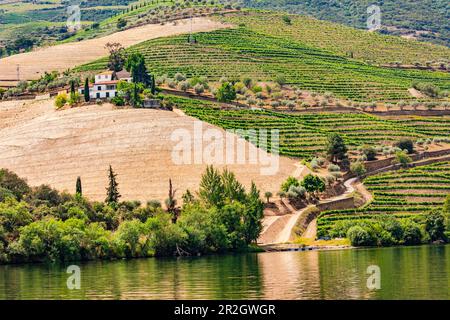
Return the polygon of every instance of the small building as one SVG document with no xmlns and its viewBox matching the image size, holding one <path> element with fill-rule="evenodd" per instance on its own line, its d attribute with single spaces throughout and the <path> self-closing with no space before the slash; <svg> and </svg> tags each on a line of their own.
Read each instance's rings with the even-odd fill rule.
<svg viewBox="0 0 450 320">
<path fill-rule="evenodd" d="M 145 99 L 143 102 L 143 107 L 146 108 L 160 108 L 161 106 L 160 100 L 158 99 Z"/>
<path fill-rule="evenodd" d="M 131 74 L 127 71 L 126 70 L 122 70 L 122 71 L 115 72 L 112 79 L 122 81 L 126 81 L 130 83 L 132 82 L 132 78 Z"/>
<path fill-rule="evenodd" d="M 117 94 L 117 82 L 122 81 L 132 82 L 132 78 L 129 72 L 125 71 L 115 72 L 111 71 L 107 71 L 99 74 L 95 75 L 95 83 L 89 85 L 89 94 L 91 99 L 106 99 L 115 97 Z M 84 93 L 84 86 L 78 89 L 78 91 L 82 96 Z"/>
</svg>

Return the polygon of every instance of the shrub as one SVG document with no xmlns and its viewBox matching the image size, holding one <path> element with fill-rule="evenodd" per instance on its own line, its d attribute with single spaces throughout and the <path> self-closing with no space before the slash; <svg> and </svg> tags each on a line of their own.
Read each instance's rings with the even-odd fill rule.
<svg viewBox="0 0 450 320">
<path fill-rule="evenodd" d="M 178 87 L 180 90 L 186 92 L 189 88 L 190 90 L 190 85 L 188 81 L 187 81 L 184 80 L 179 82 Z"/>
<path fill-rule="evenodd" d="M 403 227 L 403 238 L 404 244 L 409 245 L 414 245 L 419 244 L 421 243 L 422 235 L 420 228 L 420 226 L 416 223 L 408 219 L 404 222 Z"/>
<path fill-rule="evenodd" d="M 228 82 L 224 82 L 221 86 L 217 91 L 216 96 L 217 100 L 221 102 L 230 102 L 236 99 L 236 92 L 232 84 Z"/>
<path fill-rule="evenodd" d="M 196 94 L 200 94 L 204 92 L 205 90 L 204 86 L 201 84 L 199 83 L 194 86 L 194 90 Z"/>
<path fill-rule="evenodd" d="M 67 94 L 65 93 L 59 93 L 55 99 L 55 105 L 57 109 L 58 109 L 64 106 L 67 102 Z"/>
<path fill-rule="evenodd" d="M 395 143 L 395 147 L 397 147 L 401 149 L 401 150 L 405 150 L 410 154 L 414 152 L 414 144 L 412 140 L 410 139 L 403 139 Z"/>
<path fill-rule="evenodd" d="M 357 226 L 350 227 L 347 232 L 347 237 L 350 241 L 353 246 L 372 246 L 376 244 L 376 241 L 370 234 L 366 229 L 360 226 L 356 225 Z"/>
<path fill-rule="evenodd" d="M 372 161 L 377 159 L 376 158 L 377 153 L 375 149 L 376 148 L 371 147 L 367 147 L 362 150 L 362 151 L 365 156 L 366 156 L 368 161 Z"/>
<path fill-rule="evenodd" d="M 400 166 L 404 168 L 408 167 L 408 164 L 412 162 L 412 160 L 405 151 L 397 151 L 395 155 L 395 159 L 393 161 L 394 164 L 400 164 Z"/>
<path fill-rule="evenodd" d="M 299 180 L 294 177 L 291 176 L 287 178 L 285 182 L 282 183 L 281 187 L 281 191 L 286 192 L 288 192 L 291 186 L 300 186 L 300 184 Z"/>
<path fill-rule="evenodd" d="M 26 181 L 13 172 L 12 172 L 7 169 L 0 169 L 0 188 L 4 188 L 13 194 L 15 198 L 19 200 L 23 198 L 30 193 L 31 190 Z M 9 193 L 6 191 L 4 191 L 4 194 Z"/>
<path fill-rule="evenodd" d="M 341 168 L 337 165 L 333 164 L 329 164 L 327 168 L 328 171 L 331 172 L 340 172 Z"/>
<path fill-rule="evenodd" d="M 174 79 L 178 82 L 184 81 L 186 80 L 186 76 L 184 74 L 180 73 L 176 73 L 174 76 Z"/>
<path fill-rule="evenodd" d="M 362 176 L 366 173 L 366 169 L 363 163 L 358 161 L 354 162 L 350 165 L 350 171 L 354 174 L 360 177 L 361 176 Z"/>
<path fill-rule="evenodd" d="M 425 227 L 426 232 L 429 234 L 431 241 L 442 240 L 446 240 L 445 234 L 446 224 L 445 219 L 445 215 L 441 212 L 436 210 L 427 214 L 426 218 Z"/>
<path fill-rule="evenodd" d="M 111 99 L 111 103 L 112 103 L 117 106 L 123 106 L 125 105 L 125 101 L 123 97 L 119 96 L 116 96 Z"/>
</svg>

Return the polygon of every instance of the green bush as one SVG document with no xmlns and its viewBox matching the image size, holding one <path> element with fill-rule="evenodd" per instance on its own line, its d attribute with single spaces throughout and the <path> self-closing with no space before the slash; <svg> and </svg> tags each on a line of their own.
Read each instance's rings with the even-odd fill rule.
<svg viewBox="0 0 450 320">
<path fill-rule="evenodd" d="M 349 228 L 347 232 L 347 237 L 350 241 L 353 246 L 371 246 L 376 245 L 376 241 L 370 234 L 366 229 L 360 226 L 354 226 L 350 228 Z"/>
</svg>

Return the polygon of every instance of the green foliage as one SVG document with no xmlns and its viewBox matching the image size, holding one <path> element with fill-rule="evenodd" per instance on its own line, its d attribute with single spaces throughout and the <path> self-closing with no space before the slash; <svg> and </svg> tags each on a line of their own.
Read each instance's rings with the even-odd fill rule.
<svg viewBox="0 0 450 320">
<path fill-rule="evenodd" d="M 364 179 L 364 183 L 368 190 L 374 194 L 374 200 L 360 208 L 354 209 L 327 211 L 320 213 L 318 221 L 318 237 L 345 237 L 348 229 L 354 225 L 358 225 L 371 231 L 377 239 L 377 245 L 396 244 L 416 244 L 438 240 L 448 241 L 445 231 L 448 226 L 448 214 L 450 206 L 450 195 L 447 199 L 445 195 L 450 189 L 450 182 L 448 178 L 450 167 L 448 162 L 441 162 L 409 169 L 375 175 Z M 393 244 L 388 234 L 382 234 L 382 230 L 388 232 L 394 240 Z"/>
<path fill-rule="evenodd" d="M 124 49 L 121 45 L 120 43 L 107 43 L 105 47 L 108 51 L 109 52 L 108 63 L 108 69 L 115 72 L 120 71 L 122 70 L 125 62 L 125 54 Z"/>
<path fill-rule="evenodd" d="M 290 176 L 282 183 L 280 190 L 281 189 L 282 192 L 288 192 L 292 185 L 293 186 L 300 186 L 300 182 L 297 178 Z"/>
<path fill-rule="evenodd" d="M 301 184 L 306 190 L 308 193 L 312 194 L 316 194 L 317 192 L 321 192 L 325 191 L 326 187 L 326 186 L 323 180 L 318 176 L 312 175 L 313 174 L 309 174 L 302 180 Z"/>
<path fill-rule="evenodd" d="M 412 160 L 405 151 L 397 151 L 395 155 L 395 160 L 394 158 L 393 163 L 401 165 L 404 168 L 408 167 L 409 163 L 413 162 L 412 161 Z"/>
<path fill-rule="evenodd" d="M 90 94 L 89 90 L 90 92 L 89 85 L 89 79 L 87 78 L 85 79 L 84 90 L 84 98 L 85 102 L 89 102 L 90 100 Z"/>
<path fill-rule="evenodd" d="M 120 17 L 117 21 L 117 28 L 120 29 L 124 28 L 127 24 L 127 21 L 125 19 L 121 18 Z"/>
<path fill-rule="evenodd" d="M 117 204 L 118 201 L 121 196 L 118 190 L 118 184 L 116 180 L 116 176 L 117 176 L 114 172 L 111 165 L 110 164 L 108 174 L 109 184 L 107 188 L 106 187 L 107 192 L 107 196 L 105 202 L 111 205 Z"/>
<path fill-rule="evenodd" d="M 68 102 L 67 95 L 64 93 L 59 93 L 55 99 L 55 105 L 58 109 L 62 107 Z"/>
<path fill-rule="evenodd" d="M 414 144 L 412 140 L 410 139 L 402 139 L 396 143 L 395 142 L 395 146 L 401 149 L 401 150 L 405 150 L 408 152 L 406 153 L 412 154 L 414 151 Z"/>
<path fill-rule="evenodd" d="M 330 135 L 329 134 L 326 148 L 326 152 L 328 157 L 330 161 L 335 162 L 342 161 L 347 159 L 347 148 L 342 138 L 339 134 L 334 133 Z"/>
<path fill-rule="evenodd" d="M 79 177 L 77 177 L 76 184 L 76 194 L 80 196 L 82 196 L 82 189 L 81 178 Z"/>
<path fill-rule="evenodd" d="M 366 173 L 366 169 L 363 163 L 358 161 L 351 163 L 350 167 L 350 171 L 354 174 L 360 177 L 364 175 Z"/>
<path fill-rule="evenodd" d="M 376 244 L 376 240 L 372 237 L 368 231 L 360 226 L 352 226 L 347 232 L 347 237 L 350 241 L 353 246 L 371 246 Z"/>
<path fill-rule="evenodd" d="M 80 192 L 74 196 L 59 192 L 45 185 L 35 188 L 26 197 L 26 201 L 18 201 L 6 188 L 0 189 L 6 196 L 0 203 L 0 263 L 16 262 L 63 261 L 121 258 L 132 258 L 156 256 L 205 254 L 233 250 L 242 250 L 256 241 L 262 229 L 263 207 L 259 192 L 253 183 L 248 194 L 232 173 L 226 170 L 221 173 L 210 167 L 203 177 L 206 181 L 211 174 L 220 178 L 214 181 L 222 187 L 223 197 L 213 204 L 210 200 L 215 198 L 210 193 L 215 193 L 216 188 L 205 182 L 201 193 L 207 202 L 195 198 L 191 192 L 188 200 L 182 208 L 180 217 L 175 222 L 172 215 L 163 211 L 158 201 L 149 201 L 144 208 L 139 201 L 130 201 L 118 202 L 118 192 L 108 192 L 111 203 L 90 202 L 83 198 Z M 115 174 L 110 167 L 110 190 L 116 189 Z M 16 186 L 10 182 L 8 186 Z"/>
<path fill-rule="evenodd" d="M 331 92 L 337 97 L 343 97 L 357 101 L 389 101 L 410 100 L 414 98 L 407 92 L 414 80 L 432 83 L 444 90 L 450 89 L 449 76 L 446 72 L 384 68 L 346 57 L 345 52 L 341 54 L 335 53 L 336 43 L 325 49 L 318 48 L 323 42 L 317 41 L 318 45 L 306 45 L 304 39 L 296 39 L 299 21 L 295 27 L 283 25 L 274 27 L 269 15 L 260 14 L 255 17 L 238 15 L 235 19 L 224 17 L 225 20 L 251 19 L 253 25 L 243 28 L 233 28 L 195 34 L 198 43 L 186 50 L 186 39 L 185 35 L 146 41 L 128 49 L 128 53 L 140 52 L 145 55 L 147 67 L 154 73 L 159 75 L 168 74 L 172 77 L 177 71 L 188 76 L 203 76 L 213 81 L 218 81 L 223 77 L 230 79 L 239 79 L 245 77 L 265 82 L 277 82 L 282 85 L 289 84 L 298 86 L 303 90 L 318 92 Z M 392 41 L 382 41 L 377 56 L 381 58 L 387 52 L 402 53 L 401 45 L 391 47 Z M 80 71 L 95 70 L 106 68 L 107 59 L 101 59 L 77 68 Z M 352 37 L 361 43 L 362 50 L 366 53 L 372 52 L 364 41 L 371 33 L 365 33 Z M 335 33 L 329 31 L 329 26 L 322 26 L 325 35 L 332 38 Z M 305 33 L 309 38 L 318 31 L 313 27 Z M 429 50 L 422 45 L 419 52 L 426 56 Z M 285 32 L 279 32 L 284 28 L 290 28 Z M 342 42 L 349 43 L 345 37 Z M 282 23 L 281 18 L 275 17 Z M 446 54 L 439 54 L 444 58 Z"/>
<path fill-rule="evenodd" d="M 445 234 L 446 226 L 446 218 L 443 212 L 435 210 L 427 214 L 425 224 L 425 229 L 428 234 L 429 234 L 431 241 L 442 240 L 446 240 Z"/>
<path fill-rule="evenodd" d="M 289 16 L 285 15 L 282 17 L 283 22 L 288 25 L 291 25 L 292 23 L 291 18 Z"/>
<path fill-rule="evenodd" d="M 19 200 L 23 198 L 30 193 L 31 189 L 28 185 L 26 181 L 7 169 L 0 169 L 0 188 L 3 188 L 13 194 L 15 198 Z"/>
<path fill-rule="evenodd" d="M 134 83 L 142 83 L 144 86 L 148 86 L 150 84 L 151 80 L 146 68 L 144 56 L 140 53 L 134 53 L 128 56 L 124 66 L 125 66 L 126 70 L 130 72 Z"/>
<path fill-rule="evenodd" d="M 221 87 L 218 88 L 217 92 L 216 97 L 219 102 L 230 102 L 236 99 L 236 92 L 234 87 L 231 83 L 227 82 L 223 83 L 222 83 Z"/>
<path fill-rule="evenodd" d="M 362 153 L 366 156 L 367 160 L 368 161 L 372 161 L 376 160 L 377 153 L 375 149 L 376 148 L 370 147 L 365 147 L 364 149 L 363 147 Z"/>
</svg>

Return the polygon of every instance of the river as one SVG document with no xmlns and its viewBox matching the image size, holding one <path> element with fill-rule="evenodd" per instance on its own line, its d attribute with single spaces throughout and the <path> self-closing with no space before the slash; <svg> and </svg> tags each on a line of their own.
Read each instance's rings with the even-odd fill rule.
<svg viewBox="0 0 450 320">
<path fill-rule="evenodd" d="M 0 266 L 0 299 L 450 299 L 450 245 L 444 246 L 427 246 L 359 249 L 349 250 L 263 253 L 242 254 L 188 258 L 156 258 L 133 260 L 90 262 L 79 264 L 81 273 L 80 290 L 68 290 L 66 283 L 69 276 L 66 272 L 67 265 L 48 265 L 44 264 Z M 367 284 L 368 277 L 367 268 L 374 265 L 380 268 L 380 289 L 368 289 Z"/>
</svg>

